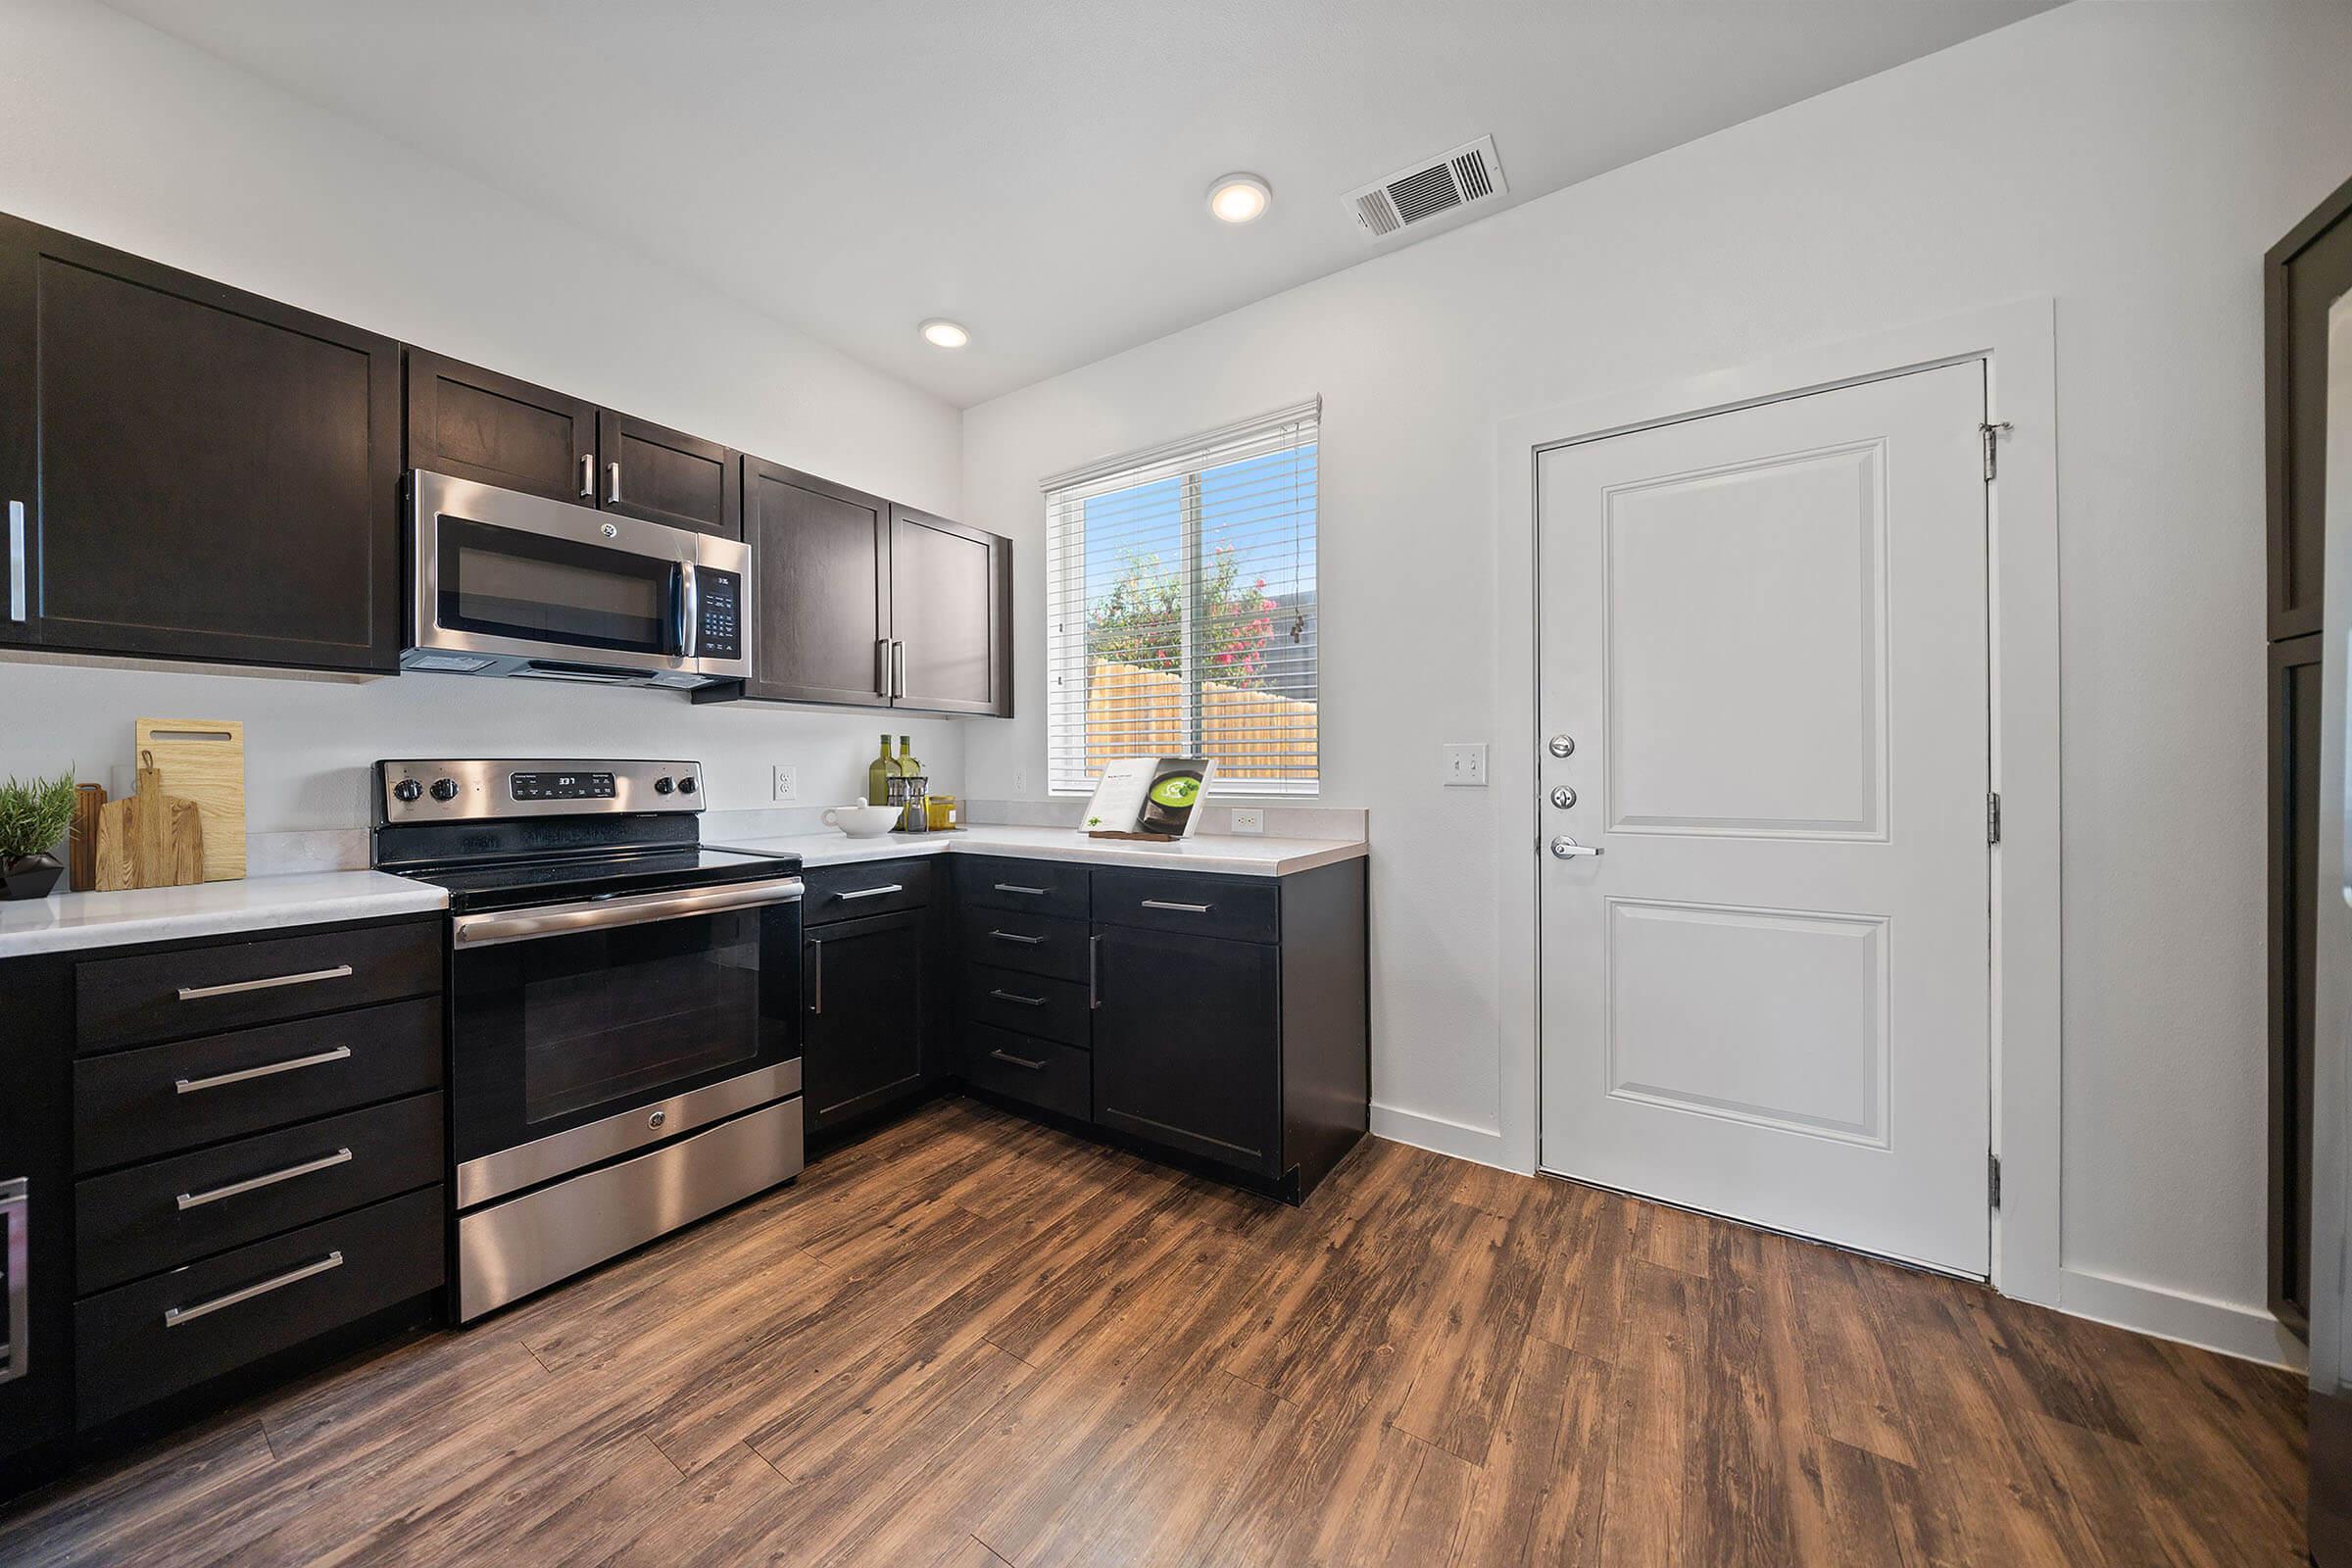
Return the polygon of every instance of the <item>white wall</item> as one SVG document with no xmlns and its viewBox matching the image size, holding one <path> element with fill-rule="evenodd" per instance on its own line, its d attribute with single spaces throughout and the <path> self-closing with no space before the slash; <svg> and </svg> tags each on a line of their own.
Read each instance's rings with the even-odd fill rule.
<svg viewBox="0 0 2352 1568">
<path fill-rule="evenodd" d="M 624 223 L 606 234 L 577 230 L 127 18 L 84 0 L 7 0 L 0 4 L 0 210 L 553 386 L 953 515 L 959 510 L 959 417 L 956 410 L 630 251 Z M 140 715 L 244 718 L 248 726 L 249 824 L 257 830 L 365 825 L 364 764 L 380 756 L 577 753 L 704 758 L 716 807 L 766 806 L 770 760 L 800 764 L 803 802 L 831 803 L 858 788 L 881 719 L 753 707 L 692 709 L 682 697 L 417 675 L 365 685 L 0 664 L 0 775 L 80 764 L 82 777 L 104 781 L 108 762 L 128 760 L 132 721 Z M 905 722 L 935 778 L 956 779 L 968 723 Z"/>
<path fill-rule="evenodd" d="M 2352 170 L 2352 7 L 2115 6 L 2084 0 L 966 412 L 963 490 L 968 517 L 1018 539 L 1023 716 L 968 738 L 967 785 L 984 798 L 1044 782 L 1041 474 L 1320 392 L 1325 400 L 1322 490 L 1326 801 L 1371 808 L 1375 932 L 1374 1094 L 1383 1130 L 1510 1164 L 1531 1156 L 1498 1137 L 1497 1103 L 1531 1087 L 1499 1080 L 1494 1022 L 1497 945 L 1529 936 L 1497 925 L 1494 795 L 1441 788 L 1440 744 L 1493 735 L 1496 423 L 1507 416 L 2034 294 L 2056 298 L 2065 708 L 2064 1248 L 2071 1301 L 2171 1333 L 2274 1354 L 2263 1302 L 2265 1028 L 2261 252 Z"/>
</svg>

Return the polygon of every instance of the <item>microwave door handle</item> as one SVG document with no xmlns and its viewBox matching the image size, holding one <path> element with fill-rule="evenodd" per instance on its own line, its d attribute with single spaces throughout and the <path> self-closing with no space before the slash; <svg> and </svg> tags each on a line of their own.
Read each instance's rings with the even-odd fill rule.
<svg viewBox="0 0 2352 1568">
<path fill-rule="evenodd" d="M 676 567 L 678 576 L 676 645 L 679 658 L 690 661 L 696 658 L 699 639 L 699 592 L 696 564 L 690 561 L 681 561 Z"/>
</svg>

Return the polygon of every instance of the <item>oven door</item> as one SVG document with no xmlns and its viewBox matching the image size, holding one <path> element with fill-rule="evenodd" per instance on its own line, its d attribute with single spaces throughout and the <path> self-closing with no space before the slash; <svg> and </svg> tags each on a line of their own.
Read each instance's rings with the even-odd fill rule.
<svg viewBox="0 0 2352 1568">
<path fill-rule="evenodd" d="M 639 677 L 694 674 L 696 535 L 418 469 L 412 477 L 413 621 L 405 667 L 498 674 L 530 668 L 525 662 L 545 659 L 586 674 L 601 671 Z"/>
<path fill-rule="evenodd" d="M 799 1092 L 801 1041 L 801 882 L 779 879 L 463 916 L 453 921 L 454 1015 L 451 1109 L 458 1207 L 469 1207 L 690 1132 Z"/>
</svg>

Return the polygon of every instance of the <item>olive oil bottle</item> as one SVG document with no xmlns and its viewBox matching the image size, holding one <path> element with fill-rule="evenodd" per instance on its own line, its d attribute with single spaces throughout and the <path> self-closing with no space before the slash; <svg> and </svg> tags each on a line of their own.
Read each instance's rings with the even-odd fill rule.
<svg viewBox="0 0 2352 1568">
<path fill-rule="evenodd" d="M 898 773 L 897 764 L 891 757 L 890 736 L 886 732 L 881 735 L 877 758 L 869 764 L 866 803 L 871 806 L 882 806 L 892 804 L 890 782 Z"/>
</svg>

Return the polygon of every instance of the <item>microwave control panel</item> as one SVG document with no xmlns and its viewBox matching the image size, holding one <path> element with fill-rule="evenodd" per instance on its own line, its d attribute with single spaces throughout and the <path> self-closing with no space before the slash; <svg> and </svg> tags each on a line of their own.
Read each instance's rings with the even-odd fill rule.
<svg viewBox="0 0 2352 1568">
<path fill-rule="evenodd" d="M 698 591 L 697 634 L 695 652 L 697 659 L 738 660 L 743 657 L 742 626 L 742 577 L 736 573 L 704 565 L 695 571 Z"/>
</svg>

